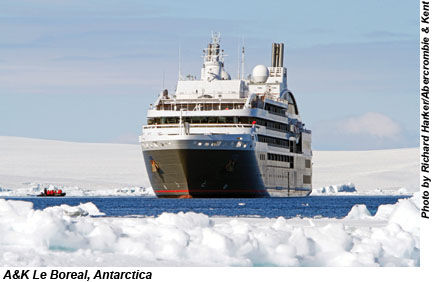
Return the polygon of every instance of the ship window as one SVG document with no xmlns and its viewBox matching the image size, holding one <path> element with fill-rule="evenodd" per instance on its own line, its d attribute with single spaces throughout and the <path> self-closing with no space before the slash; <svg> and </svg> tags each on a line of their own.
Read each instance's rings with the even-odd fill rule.
<svg viewBox="0 0 432 282">
<path fill-rule="evenodd" d="M 269 129 L 270 129 L 283 132 L 288 132 L 289 128 L 287 124 L 285 123 L 277 122 L 264 119 L 260 118 L 250 117 L 239 117 L 239 119 L 240 123 L 251 124 L 255 120 L 257 124 L 261 126 L 265 126 Z M 235 121 L 236 124 L 239 121 Z M 236 119 L 238 118 L 237 116 Z"/>
<path fill-rule="evenodd" d="M 290 162 L 293 158 L 293 157 L 285 155 L 282 155 L 269 153 L 267 155 L 267 159 L 269 160 L 273 160 L 285 162 Z M 265 156 L 264 154 L 264 158 L 265 160 Z"/>
<path fill-rule="evenodd" d="M 311 184 L 311 176 L 309 175 L 303 175 L 303 183 L 306 184 Z"/>
<path fill-rule="evenodd" d="M 274 114 L 282 116 L 285 116 L 285 113 L 286 109 L 284 108 L 269 104 L 265 104 L 265 110 L 266 110 Z"/>
<path fill-rule="evenodd" d="M 307 159 L 305 161 L 305 168 L 311 168 L 311 160 Z"/>
<path fill-rule="evenodd" d="M 191 123 L 201 123 L 201 121 L 200 117 L 191 117 Z"/>
<path fill-rule="evenodd" d="M 259 142 L 263 142 L 269 144 L 270 146 L 283 147 L 287 148 L 289 144 L 287 140 L 279 138 L 272 137 L 260 135 L 258 135 L 258 140 Z"/>
<path fill-rule="evenodd" d="M 240 117 L 239 119 L 239 123 L 244 124 L 248 123 L 248 118 L 246 117 Z"/>
<path fill-rule="evenodd" d="M 289 144 L 290 152 L 293 152 L 294 150 L 294 142 L 293 141 L 289 141 Z"/>
</svg>

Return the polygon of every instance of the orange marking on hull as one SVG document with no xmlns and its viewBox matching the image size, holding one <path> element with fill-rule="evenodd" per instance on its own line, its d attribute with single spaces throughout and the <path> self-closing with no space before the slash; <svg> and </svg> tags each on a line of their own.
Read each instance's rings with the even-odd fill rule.
<svg viewBox="0 0 432 282">
<path fill-rule="evenodd" d="M 157 190 L 154 192 L 159 193 L 187 193 L 190 191 L 188 190 Z"/>
</svg>

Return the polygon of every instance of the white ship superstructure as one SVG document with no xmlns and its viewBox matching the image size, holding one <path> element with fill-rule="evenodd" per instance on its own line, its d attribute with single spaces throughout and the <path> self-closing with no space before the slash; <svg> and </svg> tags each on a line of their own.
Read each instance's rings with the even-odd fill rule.
<svg viewBox="0 0 432 282">
<path fill-rule="evenodd" d="M 249 78 L 232 79 L 224 68 L 223 53 L 220 47 L 220 34 L 213 34 L 211 42 L 204 51 L 204 59 L 200 78 L 179 79 L 175 93 L 163 90 L 154 104 L 147 112 L 148 124 L 143 126 L 143 133 L 140 138 L 144 159 L 151 184 L 157 196 L 162 197 L 234 197 L 305 196 L 311 193 L 312 169 L 311 132 L 305 128 L 301 120 L 294 96 L 287 86 L 287 72 L 283 64 L 284 44 L 273 43 L 270 68 L 260 64 L 254 68 Z"/>
</svg>

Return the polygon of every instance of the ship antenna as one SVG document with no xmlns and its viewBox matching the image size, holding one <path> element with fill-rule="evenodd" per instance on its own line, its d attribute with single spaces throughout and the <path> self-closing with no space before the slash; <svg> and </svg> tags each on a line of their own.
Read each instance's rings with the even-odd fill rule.
<svg viewBox="0 0 432 282">
<path fill-rule="evenodd" d="M 238 69 L 238 74 L 237 78 L 240 79 L 240 67 L 241 63 L 240 60 L 241 62 L 240 55 L 240 42 L 238 41 L 240 41 L 238 38 L 237 45 L 237 53 Z"/>
<path fill-rule="evenodd" d="M 244 77 L 244 71 L 245 55 L 244 40 L 244 36 L 243 38 L 242 50 L 241 59 L 241 78 L 243 81 Z"/>
<path fill-rule="evenodd" d="M 178 64 L 178 80 L 182 80 L 181 69 L 181 46 L 179 43 L 178 54 L 178 61 L 179 59 Z"/>
</svg>

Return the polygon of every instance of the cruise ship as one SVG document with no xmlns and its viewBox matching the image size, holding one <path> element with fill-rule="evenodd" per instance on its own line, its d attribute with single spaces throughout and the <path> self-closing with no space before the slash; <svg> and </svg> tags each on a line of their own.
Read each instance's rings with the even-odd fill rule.
<svg viewBox="0 0 432 282">
<path fill-rule="evenodd" d="M 287 69 L 283 66 L 284 50 L 284 43 L 273 43 L 271 51 L 271 66 L 258 65 L 253 68 L 252 74 L 244 79 L 243 70 L 237 79 L 233 79 L 224 68 L 224 54 L 220 44 L 220 33 L 212 33 L 211 41 L 203 52 L 203 63 L 199 80 L 189 75 L 186 79 L 180 76 L 174 93 L 163 90 L 147 112 L 147 124 L 143 126 L 140 142 L 148 176 L 155 194 L 159 197 L 175 198 L 248 197 L 296 197 L 309 195 L 312 190 L 312 164 L 311 133 L 302 122 L 294 95 L 287 87 Z M 244 71 L 244 49 L 243 47 L 241 67 Z"/>
</svg>

